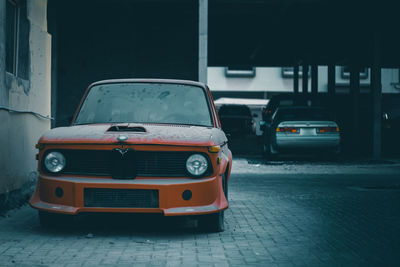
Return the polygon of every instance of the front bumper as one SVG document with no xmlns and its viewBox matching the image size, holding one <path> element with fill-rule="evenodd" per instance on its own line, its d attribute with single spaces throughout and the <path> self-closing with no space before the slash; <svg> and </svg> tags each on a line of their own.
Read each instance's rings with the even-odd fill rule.
<svg viewBox="0 0 400 267">
<path fill-rule="evenodd" d="M 36 209 L 49 212 L 69 214 L 76 214 L 84 212 L 114 212 L 137 213 L 162 213 L 166 216 L 193 215 L 198 215 L 219 212 L 228 208 L 228 203 L 223 192 L 221 179 L 221 176 L 197 179 L 187 178 L 138 178 L 131 180 L 120 180 L 108 178 L 97 178 L 66 176 L 56 177 L 40 174 L 38 184 L 35 192 L 29 204 Z M 84 193 L 87 188 L 106 189 L 127 189 L 158 190 L 158 207 L 153 208 L 107 207 L 94 207 L 85 205 L 85 198 Z M 182 195 L 185 190 L 190 190 L 193 196 L 188 200 L 184 200 Z M 61 188 L 63 193 L 61 196 L 55 192 Z"/>
</svg>

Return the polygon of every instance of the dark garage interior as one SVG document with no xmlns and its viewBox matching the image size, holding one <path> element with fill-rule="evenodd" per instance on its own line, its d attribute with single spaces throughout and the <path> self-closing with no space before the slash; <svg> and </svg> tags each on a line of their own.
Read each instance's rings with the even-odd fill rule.
<svg viewBox="0 0 400 267">
<path fill-rule="evenodd" d="M 53 41 L 52 54 L 52 115 L 55 119 L 53 126 L 68 125 L 85 89 L 94 81 L 116 78 L 170 78 L 198 80 L 198 16 L 198 1 L 81 1 L 50 1 L 48 7 L 48 22 Z M 353 74 L 363 68 L 375 68 L 377 74 L 381 68 L 399 68 L 399 40 L 395 39 L 396 25 L 395 4 L 389 1 L 384 4 L 372 1 L 363 2 L 355 1 L 272 1 L 217 0 L 208 2 L 208 66 L 259 67 L 310 66 L 350 66 Z M 373 118 L 387 106 L 372 100 L 379 98 L 385 103 L 393 102 L 391 96 L 382 95 L 379 89 L 365 88 L 361 91 L 355 75 L 350 87 L 338 91 L 335 83 L 329 87 L 332 106 L 342 124 L 344 152 L 352 154 L 371 155 L 373 151 Z M 272 97 L 270 93 L 264 96 L 250 92 L 246 97 Z M 305 93 L 317 94 L 319 89 L 309 88 Z M 381 83 L 371 76 L 371 87 Z M 222 96 L 214 93 L 214 99 Z M 397 152 L 393 149 L 389 154 Z"/>
<path fill-rule="evenodd" d="M 49 30 L 53 37 L 52 76 L 52 86 L 53 98 L 52 109 L 56 118 L 55 126 L 68 125 L 73 114 L 85 90 L 90 83 L 100 80 L 122 78 L 173 78 L 197 80 L 197 42 L 198 26 L 197 21 L 198 15 L 196 1 L 188 1 L 177 3 L 164 2 L 130 1 L 49 1 L 48 12 L 49 22 Z"/>
</svg>

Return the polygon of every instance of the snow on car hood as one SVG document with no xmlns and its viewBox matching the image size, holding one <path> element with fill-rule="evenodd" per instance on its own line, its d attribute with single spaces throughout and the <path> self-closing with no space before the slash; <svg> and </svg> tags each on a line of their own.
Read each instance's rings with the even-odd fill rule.
<svg viewBox="0 0 400 267">
<path fill-rule="evenodd" d="M 196 126 L 153 124 L 133 124 L 94 124 L 55 128 L 49 131 L 42 136 L 39 143 L 62 143 L 109 144 L 120 143 L 116 138 L 122 135 L 129 137 L 124 143 L 127 144 L 151 144 L 174 145 L 199 146 L 206 146 L 219 145 L 227 141 L 225 134 L 219 128 Z M 139 127 L 143 127 L 147 132 L 127 132 L 123 131 L 117 132 L 109 132 L 110 127 L 116 125 L 120 126 Z"/>
</svg>

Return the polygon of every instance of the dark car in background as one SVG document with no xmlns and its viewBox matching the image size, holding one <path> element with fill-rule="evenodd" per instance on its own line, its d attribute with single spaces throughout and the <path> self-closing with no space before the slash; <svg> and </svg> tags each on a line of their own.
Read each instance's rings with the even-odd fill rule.
<svg viewBox="0 0 400 267">
<path fill-rule="evenodd" d="M 250 135 L 255 133 L 255 124 L 250 110 L 248 106 L 244 105 L 222 105 L 218 112 L 222 127 L 223 131 L 228 134 L 232 136 L 241 136 Z"/>
<path fill-rule="evenodd" d="M 332 104 L 332 100 L 326 95 L 311 95 L 309 94 L 305 95 L 289 93 L 283 93 L 275 95 L 271 98 L 266 106 L 263 110 L 262 115 L 262 119 L 267 122 L 270 121 L 272 116 L 278 107 L 299 106 L 317 106 L 328 107 L 331 102 Z"/>
<path fill-rule="evenodd" d="M 328 109 L 319 107 L 296 106 L 290 107 L 281 107 L 276 110 L 272 116 L 270 122 L 265 124 L 265 133 L 264 147 L 263 151 L 265 156 L 273 156 L 283 152 L 317 152 L 321 151 L 326 152 L 330 155 L 337 155 L 340 151 L 340 130 L 337 123 Z"/>
</svg>

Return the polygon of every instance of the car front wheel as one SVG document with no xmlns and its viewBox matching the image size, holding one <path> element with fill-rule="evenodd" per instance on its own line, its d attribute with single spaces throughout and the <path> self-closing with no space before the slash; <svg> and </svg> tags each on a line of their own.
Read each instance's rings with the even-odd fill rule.
<svg viewBox="0 0 400 267">
<path fill-rule="evenodd" d="M 220 232 L 224 231 L 224 211 L 221 211 L 221 212 L 210 214 L 205 215 L 201 215 L 198 220 L 198 226 L 201 230 L 209 232 Z"/>
</svg>

